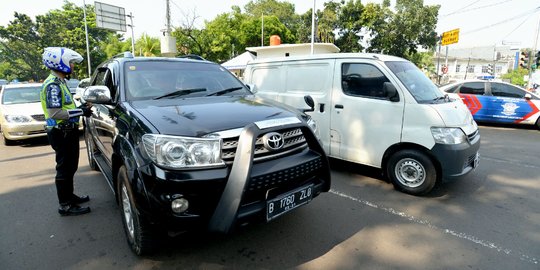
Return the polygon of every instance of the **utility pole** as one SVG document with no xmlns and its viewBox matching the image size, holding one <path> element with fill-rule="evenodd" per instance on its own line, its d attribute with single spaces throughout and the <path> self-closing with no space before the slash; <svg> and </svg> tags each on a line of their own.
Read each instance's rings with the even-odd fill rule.
<svg viewBox="0 0 540 270">
<path fill-rule="evenodd" d="M 86 7 L 85 0 L 83 0 L 83 6 L 84 24 L 85 28 L 86 44 L 87 57 L 88 69 L 88 76 L 90 79 L 92 70 L 91 69 L 91 62 L 89 46 L 88 28 L 87 26 Z"/>
<path fill-rule="evenodd" d="M 135 55 L 135 43 L 134 32 L 133 27 L 134 29 L 133 21 L 134 15 L 133 17 L 132 13 L 131 11 L 129 15 L 125 15 L 129 18 L 130 18 L 130 24 L 128 25 L 131 29 L 132 39 L 132 54 Z"/>
<path fill-rule="evenodd" d="M 311 38 L 311 55 L 315 54 L 314 53 L 314 47 L 315 23 L 315 16 L 316 0 L 313 0 L 312 18 Z"/>
<path fill-rule="evenodd" d="M 440 63 L 441 45 L 441 38 L 443 37 L 439 37 L 438 41 L 438 45 L 437 62 L 437 68 L 436 72 L 437 78 L 437 84 L 441 85 L 440 84 L 440 79 L 441 75 L 439 75 L 440 71 Z"/>
</svg>

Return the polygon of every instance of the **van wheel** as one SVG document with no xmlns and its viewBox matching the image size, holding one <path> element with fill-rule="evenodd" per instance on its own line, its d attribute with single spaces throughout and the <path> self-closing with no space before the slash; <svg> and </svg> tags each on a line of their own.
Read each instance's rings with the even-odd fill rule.
<svg viewBox="0 0 540 270">
<path fill-rule="evenodd" d="M 389 178 L 396 189 L 408 194 L 417 195 L 425 194 L 431 191 L 436 184 L 437 172 L 433 163 L 430 158 L 421 152 L 413 150 L 403 150 L 396 153 L 388 160 L 386 168 L 386 173 Z"/>
<path fill-rule="evenodd" d="M 540 130 L 540 117 L 539 117 L 536 122 L 536 124 L 535 124 L 538 129 Z"/>
<path fill-rule="evenodd" d="M 90 131 L 85 126 L 84 131 L 84 137 L 86 145 L 89 164 L 89 166 L 92 170 L 99 171 L 99 167 L 97 165 L 95 158 L 95 145 L 93 139 L 91 138 Z"/>
<path fill-rule="evenodd" d="M 125 166 L 121 166 L 119 170 L 117 179 L 118 185 L 118 199 L 120 200 L 122 221 L 128 243 L 133 252 L 138 255 L 144 255 L 153 253 L 157 249 L 158 243 L 158 235 L 152 225 L 145 220 L 144 219 L 137 210 L 132 192 L 128 183 L 128 178 Z"/>
</svg>

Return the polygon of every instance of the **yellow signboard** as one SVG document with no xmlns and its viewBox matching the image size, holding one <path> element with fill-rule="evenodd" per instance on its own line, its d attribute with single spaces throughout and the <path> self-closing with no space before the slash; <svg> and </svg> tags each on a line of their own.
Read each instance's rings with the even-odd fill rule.
<svg viewBox="0 0 540 270">
<path fill-rule="evenodd" d="M 442 40 L 441 44 L 444 45 L 442 46 L 456 43 L 458 43 L 459 39 L 459 28 L 449 31 L 443 33 L 442 38 Z"/>
</svg>

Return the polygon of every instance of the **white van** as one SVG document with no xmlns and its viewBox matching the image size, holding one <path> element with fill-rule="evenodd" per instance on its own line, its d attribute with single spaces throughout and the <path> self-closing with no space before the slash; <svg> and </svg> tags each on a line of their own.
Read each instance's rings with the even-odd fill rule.
<svg viewBox="0 0 540 270">
<path fill-rule="evenodd" d="M 245 82 L 250 85 L 259 97 L 271 99 L 299 108 L 305 107 L 304 96 L 309 95 L 315 100 L 314 111 L 308 114 L 317 122 L 318 134 L 327 154 L 331 157 L 380 168 L 398 190 L 411 194 L 418 195 L 427 193 L 439 182 L 467 174 L 478 165 L 480 141 L 478 128 L 469 111 L 461 101 L 450 99 L 441 91 L 412 63 L 401 58 L 386 55 L 372 54 L 344 53 L 340 54 L 323 54 L 276 58 L 256 59 L 248 63 L 244 76 Z"/>
</svg>

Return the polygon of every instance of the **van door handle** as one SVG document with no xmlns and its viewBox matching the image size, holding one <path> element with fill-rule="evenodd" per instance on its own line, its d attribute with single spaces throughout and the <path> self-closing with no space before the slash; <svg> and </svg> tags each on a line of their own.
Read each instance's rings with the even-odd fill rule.
<svg viewBox="0 0 540 270">
<path fill-rule="evenodd" d="M 340 104 L 336 104 L 335 107 L 337 109 L 343 109 L 344 107 L 344 106 Z"/>
</svg>

